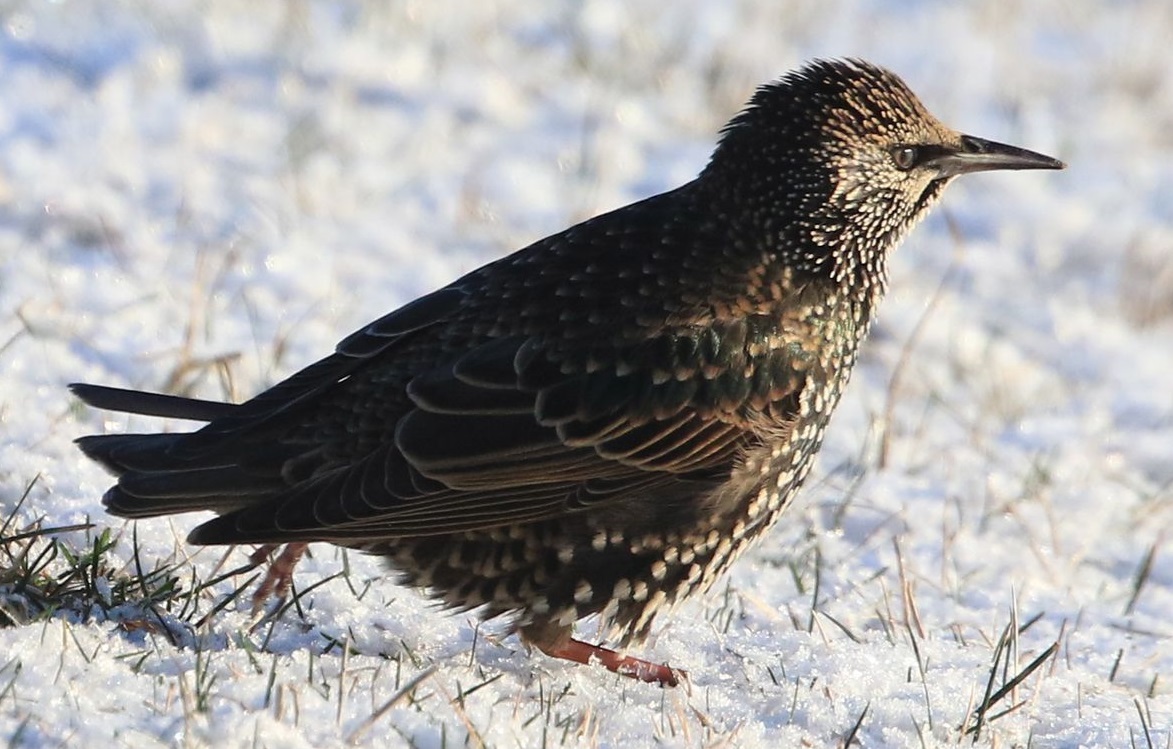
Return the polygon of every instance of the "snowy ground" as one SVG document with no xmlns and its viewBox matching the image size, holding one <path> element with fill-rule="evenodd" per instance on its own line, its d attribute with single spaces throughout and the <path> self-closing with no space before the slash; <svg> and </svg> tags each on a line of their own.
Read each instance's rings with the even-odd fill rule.
<svg viewBox="0 0 1173 749">
<path fill-rule="evenodd" d="M 276 624 L 248 635 L 244 607 L 231 605 L 196 632 L 171 616 L 179 648 L 154 627 L 60 615 L 0 630 L 0 733 L 11 746 L 551 746 L 838 746 L 850 732 L 867 748 L 963 744 L 997 658 L 996 689 L 1057 641 L 1058 652 L 995 707 L 1016 709 L 982 727 L 979 746 L 1171 746 L 1173 735 L 1173 281 L 1173 6 L 1164 0 L 1093 2 L 620 2 L 371 3 L 119 2 L 4 2 L 0 51 L 0 499 L 6 517 L 32 484 L 4 536 L 41 519 L 49 527 L 90 520 L 125 531 L 112 559 L 132 560 L 131 527 L 102 514 L 99 498 L 109 479 L 75 452 L 70 440 L 84 432 L 156 429 L 148 420 L 105 416 L 72 403 L 63 386 L 80 380 L 242 399 L 325 353 L 348 331 L 475 266 L 588 215 L 682 183 L 701 169 L 718 129 L 757 85 L 813 56 L 860 56 L 897 69 L 941 119 L 968 132 L 1050 153 L 1069 162 L 1068 171 L 966 177 L 894 258 L 892 292 L 806 491 L 791 516 L 714 591 L 666 620 L 643 654 L 690 671 L 690 689 L 663 690 L 546 659 L 388 583 L 376 561 L 322 547 L 298 570 L 301 589 L 340 571 Z M 181 545 L 194 517 L 138 524 L 141 563 L 181 562 L 180 577 L 209 576 L 223 551 Z M 204 614 L 233 586 L 227 581 L 197 600 Z M 1017 623 L 1012 651 L 997 657 L 998 638 Z M 380 711 L 415 676 L 419 687 Z"/>
</svg>

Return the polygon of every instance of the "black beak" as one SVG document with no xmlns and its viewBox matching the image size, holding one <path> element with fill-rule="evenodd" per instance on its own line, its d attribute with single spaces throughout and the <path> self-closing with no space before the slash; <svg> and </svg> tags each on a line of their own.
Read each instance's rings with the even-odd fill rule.
<svg viewBox="0 0 1173 749">
<path fill-rule="evenodd" d="M 927 161 L 925 165 L 934 166 L 938 169 L 940 179 L 973 172 L 993 170 L 1059 169 L 1065 168 L 1065 164 L 1059 160 L 1021 148 L 966 135 L 962 136 L 960 148 L 950 149 Z"/>
</svg>

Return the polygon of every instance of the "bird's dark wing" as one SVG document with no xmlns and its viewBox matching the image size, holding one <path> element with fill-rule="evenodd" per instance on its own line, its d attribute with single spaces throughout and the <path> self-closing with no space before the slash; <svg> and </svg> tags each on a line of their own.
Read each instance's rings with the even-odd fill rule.
<svg viewBox="0 0 1173 749">
<path fill-rule="evenodd" d="M 537 338 L 516 336 L 487 341 L 444 365 L 414 376 L 405 387 L 412 406 L 397 421 L 392 437 L 353 463 L 311 478 L 274 497 L 250 505 L 204 524 L 191 535 L 197 543 L 266 542 L 319 539 L 340 541 L 437 534 L 539 520 L 636 497 L 653 504 L 701 495 L 726 480 L 740 452 L 755 437 L 745 419 L 749 406 L 744 389 L 732 388 L 728 399 L 715 390 L 725 385 L 705 378 L 702 365 L 690 369 L 684 379 L 658 377 L 653 367 L 627 371 L 612 364 L 588 369 L 551 357 Z M 798 395 L 794 387 L 776 391 L 781 401 Z M 753 376 L 753 370 L 742 367 L 742 376 Z"/>
</svg>

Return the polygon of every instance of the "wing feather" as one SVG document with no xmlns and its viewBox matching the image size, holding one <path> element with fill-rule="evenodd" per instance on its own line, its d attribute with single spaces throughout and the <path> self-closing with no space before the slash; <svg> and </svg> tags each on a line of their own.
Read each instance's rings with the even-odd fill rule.
<svg viewBox="0 0 1173 749">
<path fill-rule="evenodd" d="M 752 434 L 740 409 L 696 402 L 697 393 L 710 392 L 693 383 L 629 371 L 605 363 L 589 372 L 552 362 L 531 339 L 513 336 L 476 347 L 450 363 L 416 375 L 405 387 L 410 407 L 394 426 L 393 437 L 367 456 L 270 499 L 209 522 L 193 534 L 201 542 L 224 539 L 266 541 L 302 538 L 353 539 L 444 533 L 539 520 L 637 497 L 657 501 L 714 487 L 729 474 Z M 737 398 L 744 388 L 726 388 Z"/>
</svg>

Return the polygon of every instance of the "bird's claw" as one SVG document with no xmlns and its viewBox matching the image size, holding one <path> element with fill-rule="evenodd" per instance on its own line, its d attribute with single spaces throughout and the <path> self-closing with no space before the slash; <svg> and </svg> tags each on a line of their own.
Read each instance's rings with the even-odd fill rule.
<svg viewBox="0 0 1173 749">
<path fill-rule="evenodd" d="M 265 575 L 252 596 L 252 615 L 254 622 L 259 622 L 263 615 L 265 603 L 271 598 L 283 599 L 291 588 L 294 569 L 306 551 L 307 543 L 286 543 L 276 556 L 272 556 L 273 552 L 281 546 L 277 544 L 266 544 L 260 547 L 250 555 L 249 560 L 253 568 L 268 564 Z"/>
</svg>

